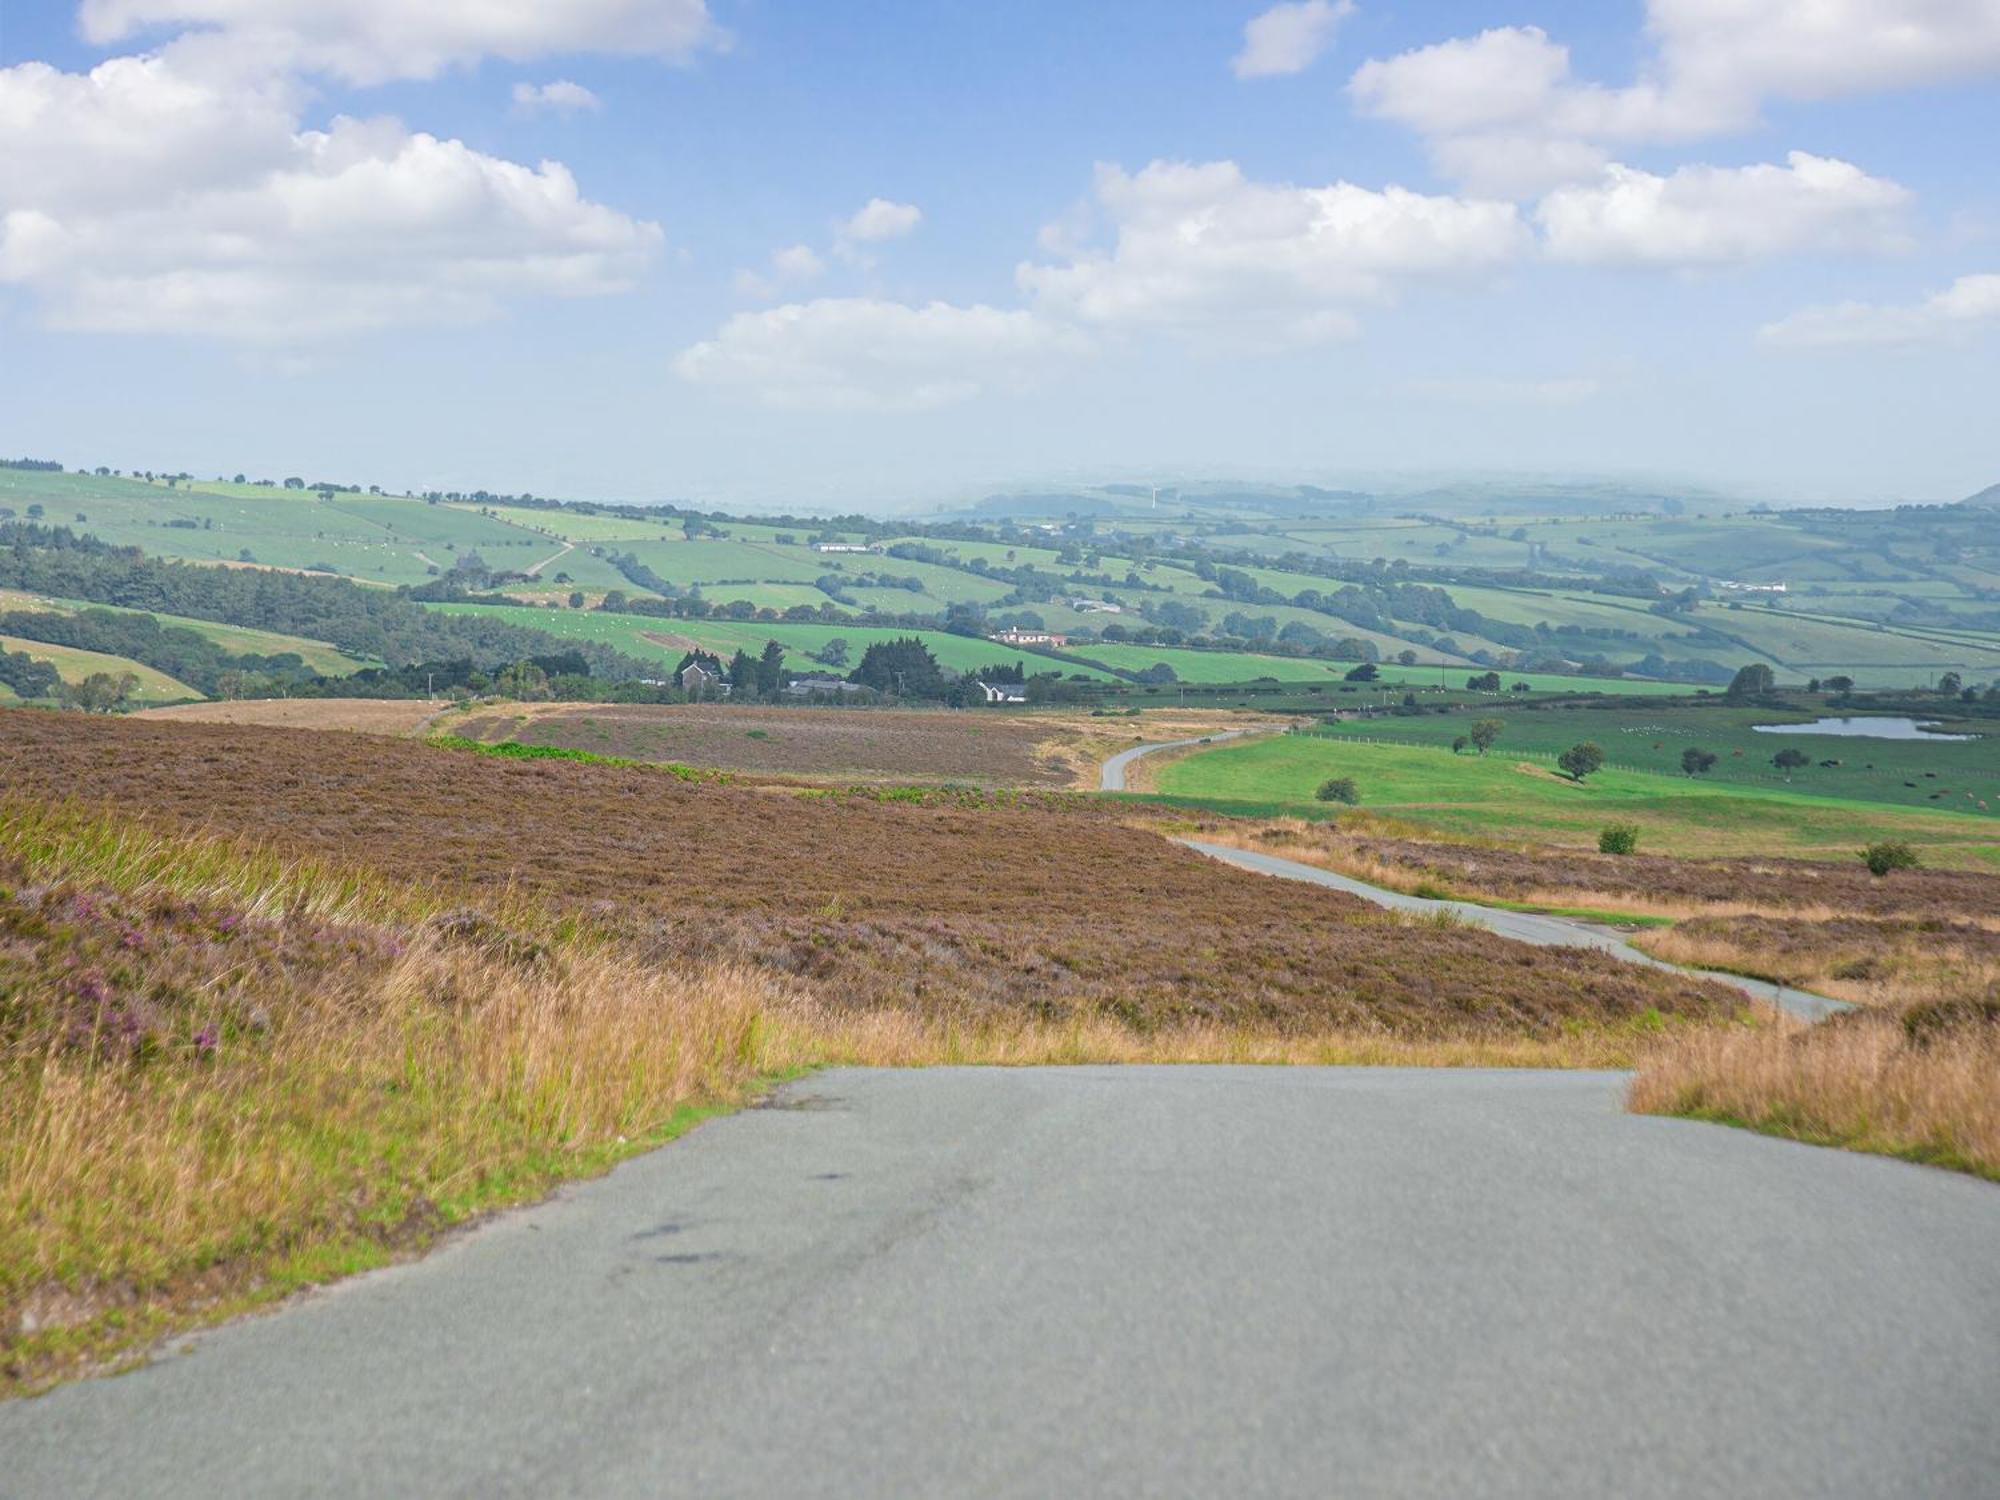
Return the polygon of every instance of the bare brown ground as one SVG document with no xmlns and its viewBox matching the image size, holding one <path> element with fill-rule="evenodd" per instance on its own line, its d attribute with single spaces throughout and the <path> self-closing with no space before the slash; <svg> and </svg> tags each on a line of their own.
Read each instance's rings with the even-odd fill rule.
<svg viewBox="0 0 2000 1500">
<path fill-rule="evenodd" d="M 404 736 L 418 733 L 447 706 L 441 702 L 412 700 L 344 699 L 281 699 L 273 700 L 216 701 L 143 711 L 131 717 L 172 722 L 357 732 Z"/>
</svg>

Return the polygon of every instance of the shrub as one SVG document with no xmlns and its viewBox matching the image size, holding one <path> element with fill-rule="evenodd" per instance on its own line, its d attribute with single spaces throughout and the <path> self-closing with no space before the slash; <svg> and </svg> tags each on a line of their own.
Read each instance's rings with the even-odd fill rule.
<svg viewBox="0 0 2000 1500">
<path fill-rule="evenodd" d="M 1335 802 L 1350 805 L 1359 804 L 1360 798 L 1357 784 L 1353 778 L 1344 776 L 1326 779 L 1315 792 L 1316 800 L 1323 802 Z"/>
<path fill-rule="evenodd" d="M 1629 855 L 1635 853 L 1639 842 L 1640 830 L 1637 825 L 1624 823 L 1610 825 L 1601 830 L 1598 842 L 1599 852 L 1616 855 Z"/>
<path fill-rule="evenodd" d="M 1872 844 L 1859 851 L 1859 856 L 1873 875 L 1884 878 L 1895 870 L 1918 868 L 1921 862 L 1915 850 L 1908 843 L 1884 841 Z"/>
</svg>

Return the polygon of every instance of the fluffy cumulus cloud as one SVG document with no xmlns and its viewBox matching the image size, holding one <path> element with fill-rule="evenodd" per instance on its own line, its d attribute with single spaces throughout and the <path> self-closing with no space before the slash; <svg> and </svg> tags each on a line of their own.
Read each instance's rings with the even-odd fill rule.
<svg viewBox="0 0 2000 1500">
<path fill-rule="evenodd" d="M 559 79 L 540 85 L 523 82 L 516 83 L 512 91 L 512 99 L 517 110 L 523 113 L 551 113 L 567 115 L 601 110 L 602 103 L 598 96 L 587 88 L 572 81 Z"/>
<path fill-rule="evenodd" d="M 518 62 L 568 54 L 597 53 L 655 57 L 676 62 L 728 44 L 702 0 L 383 0 L 83 0 L 79 20 L 85 38 L 100 45 L 120 44 L 167 29 L 181 34 L 176 46 L 217 64 L 225 60 L 247 67 L 325 72 L 359 84 L 435 76 L 449 67 L 495 57 Z"/>
<path fill-rule="evenodd" d="M 1559 189 L 1543 199 L 1536 212 L 1548 255 L 1558 261 L 1662 267 L 1716 266 L 1799 252 L 1835 250 L 1877 251 L 1901 248 L 1906 242 L 1900 219 L 1910 196 L 1900 185 L 1868 174 L 1846 162 L 1793 151 L 1784 167 L 1764 163 L 1736 169 L 1688 165 L 1666 176 L 1613 165 L 1597 183 Z"/>
<path fill-rule="evenodd" d="M 922 218 L 921 210 L 915 205 L 875 197 L 836 227 L 838 238 L 843 242 L 864 244 L 882 242 L 907 236 L 917 228 Z"/>
<path fill-rule="evenodd" d="M 1760 341 L 1775 348 L 1891 347 L 1960 342 L 1980 333 L 2000 330 L 2000 274 L 1984 273 L 1961 276 L 1948 288 L 1914 305 L 1889 305 L 1854 302 L 1807 309 L 1760 330 Z"/>
<path fill-rule="evenodd" d="M 1134 174 L 1106 165 L 1097 172 L 1095 207 L 1114 229 L 1109 248 L 1075 250 L 1061 263 L 1022 265 L 1016 279 L 1042 313 L 1083 325 L 1103 327 L 1169 327 L 1208 333 L 1234 343 L 1296 343 L 1343 336 L 1354 331 L 1356 307 L 1388 299 L 1401 285 L 1420 278 L 1484 276 L 1521 258 L 1530 250 L 1531 238 L 1514 205 L 1336 183 L 1319 188 L 1251 181 L 1234 162 L 1199 164 L 1157 162 Z"/>
<path fill-rule="evenodd" d="M 1296 74 L 1310 67 L 1332 42 L 1341 23 L 1354 12 L 1353 0 L 1293 0 L 1272 6 L 1245 24 L 1242 48 L 1232 61 L 1232 70 L 1237 78 L 1248 79 Z"/>
<path fill-rule="evenodd" d="M 90 330 L 187 333 L 268 346 L 294 345 L 396 324 L 480 319 L 521 295 L 588 296 L 624 289 L 658 253 L 660 230 L 587 200 L 561 164 L 519 165 L 386 121 L 335 120 L 326 130 L 302 130 L 281 82 L 265 90 L 226 88 L 181 70 L 170 56 L 113 59 L 86 75 L 64 74 L 34 63 L 0 71 L 0 282 L 29 290 L 57 325 Z"/>
<path fill-rule="evenodd" d="M 827 298 L 733 316 L 711 339 L 685 350 L 676 361 L 677 374 L 693 383 L 742 391 L 770 405 L 844 410 L 924 410 L 963 401 L 987 391 L 1019 388 L 1057 361 L 1088 352 L 1089 344 L 1077 332 L 1029 311 L 933 302 L 922 307 L 866 298 Z"/>
<path fill-rule="evenodd" d="M 1991 0 L 1697 0 L 1648 0 L 1646 31 L 1652 47 L 1635 82 L 1616 88 L 1574 77 L 1568 50 L 1537 27 L 1501 27 L 1365 63 L 1350 79 L 1350 95 L 1362 113 L 1402 123 L 1425 137 L 1440 170 L 1472 190 L 1522 197 L 1597 174 L 1620 144 L 1685 142 L 1753 126 L 1767 99 L 1820 99 L 2000 73 L 2000 5 Z"/>
</svg>

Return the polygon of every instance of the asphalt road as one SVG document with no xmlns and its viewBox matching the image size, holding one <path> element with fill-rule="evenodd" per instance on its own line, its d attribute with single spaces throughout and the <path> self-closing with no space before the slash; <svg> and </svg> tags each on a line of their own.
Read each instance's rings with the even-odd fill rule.
<svg viewBox="0 0 2000 1500">
<path fill-rule="evenodd" d="M 1220 730 L 1205 736 L 1139 745 L 1114 755 L 1105 761 L 1100 769 L 1100 792 L 1123 792 L 1127 790 L 1127 768 L 1135 761 L 1147 755 L 1162 751 L 1236 738 L 1246 732 L 1241 730 Z"/>
<path fill-rule="evenodd" d="M 1674 972 L 1690 972 L 1737 989 L 1755 999 L 1778 1006 L 1807 1020 L 1816 1021 L 1850 1007 L 1847 1002 L 1745 976 L 1712 970 L 1689 970 L 1664 962 L 1630 945 L 1615 930 L 1575 919 L 1514 911 L 1466 902 L 1413 897 L 1317 867 L 1263 853 L 1191 839 L 1179 839 L 1182 844 L 1205 855 L 1257 873 L 1314 884 L 1356 895 L 1382 906 L 1422 914 L 1444 910 L 1471 924 L 1483 926 L 1502 936 L 1536 946 L 1586 946 L 1626 961 Z"/>
<path fill-rule="evenodd" d="M 1701 1124 L 1624 1115 L 1616 1074 L 1139 1067 L 826 1073 L 532 1210 L 505 1216 L 430 1256 L 220 1331 L 144 1370 L 0 1408 L 0 1493 L 9 1497 L 1222 1495 L 1991 1497 L 2000 1457 L 2000 1189 L 1965 1177 Z"/>
</svg>

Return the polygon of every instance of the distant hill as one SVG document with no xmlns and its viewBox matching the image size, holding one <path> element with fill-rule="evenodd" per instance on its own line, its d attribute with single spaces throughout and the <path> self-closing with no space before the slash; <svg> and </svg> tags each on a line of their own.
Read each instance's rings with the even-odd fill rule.
<svg viewBox="0 0 2000 1500">
<path fill-rule="evenodd" d="M 2000 483 L 1990 486 L 1960 502 L 1963 506 L 1990 509 L 2000 509 Z"/>
</svg>

